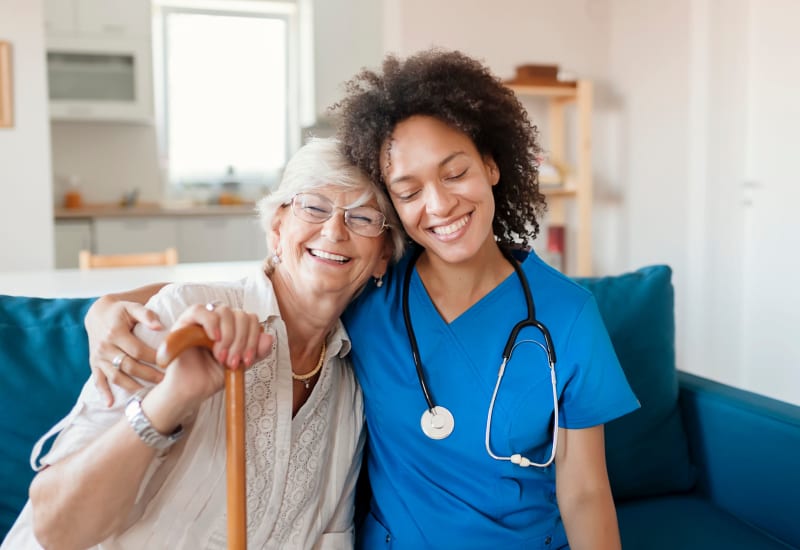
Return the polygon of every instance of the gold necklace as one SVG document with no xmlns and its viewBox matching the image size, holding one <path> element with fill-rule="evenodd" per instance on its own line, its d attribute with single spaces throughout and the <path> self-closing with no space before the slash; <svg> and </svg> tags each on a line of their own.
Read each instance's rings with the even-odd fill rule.
<svg viewBox="0 0 800 550">
<path fill-rule="evenodd" d="M 326 351 L 326 342 L 323 341 L 321 353 L 317 364 L 312 371 L 304 374 L 297 374 L 292 370 L 292 375 L 293 379 L 303 382 L 306 389 L 310 389 L 310 381 L 314 376 L 318 374 L 321 369 L 323 365 L 324 360 Z"/>
</svg>

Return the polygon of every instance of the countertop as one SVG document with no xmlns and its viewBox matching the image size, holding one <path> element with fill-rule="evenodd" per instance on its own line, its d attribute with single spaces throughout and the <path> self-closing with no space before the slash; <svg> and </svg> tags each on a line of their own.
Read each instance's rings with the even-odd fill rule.
<svg viewBox="0 0 800 550">
<path fill-rule="evenodd" d="M 189 216 L 227 216 L 232 215 L 255 216 L 256 212 L 254 203 L 245 203 L 233 205 L 163 205 L 156 203 L 140 203 L 133 206 L 127 207 L 116 204 L 89 204 L 76 208 L 67 208 L 59 207 L 54 209 L 55 220 L 128 217 Z"/>
</svg>

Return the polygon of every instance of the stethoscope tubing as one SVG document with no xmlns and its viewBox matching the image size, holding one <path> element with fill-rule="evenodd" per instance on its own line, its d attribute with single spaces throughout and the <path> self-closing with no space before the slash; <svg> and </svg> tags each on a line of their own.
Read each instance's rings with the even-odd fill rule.
<svg viewBox="0 0 800 550">
<path fill-rule="evenodd" d="M 521 467 L 533 466 L 543 468 L 548 467 L 555 460 L 558 438 L 558 421 L 559 413 L 556 374 L 555 370 L 556 354 L 549 330 L 536 319 L 535 305 L 527 278 L 516 260 L 508 250 L 501 246 L 501 252 L 513 267 L 522 287 L 526 303 L 527 317 L 513 326 L 503 351 L 502 359 L 495 386 L 488 409 L 485 436 L 486 451 L 491 458 L 502 461 L 508 461 Z M 532 342 L 543 348 L 547 356 L 550 372 L 554 412 L 552 445 L 550 457 L 546 462 L 539 464 L 517 453 L 507 457 L 497 455 L 492 451 L 490 443 L 493 410 L 506 366 L 516 346 L 525 342 Z M 444 407 L 436 406 L 428 387 L 410 314 L 409 297 L 410 279 L 415 265 L 423 249 L 417 246 L 410 259 L 404 275 L 402 295 L 402 304 L 403 316 L 418 380 L 428 408 L 423 415 L 421 421 L 423 432 L 432 439 L 446 438 L 452 431 L 454 424 L 452 414 Z M 535 340 L 516 341 L 521 329 L 531 327 L 538 329 L 544 337 L 545 345 Z M 439 418 L 438 425 L 433 427 L 434 418 Z"/>
<path fill-rule="evenodd" d="M 526 303 L 527 317 L 514 326 L 508 338 L 502 354 L 503 360 L 500 373 L 501 378 L 505 365 L 509 359 L 514 348 L 517 336 L 522 329 L 529 326 L 538 329 L 545 338 L 545 350 L 553 377 L 556 360 L 556 353 L 549 330 L 537 320 L 534 302 L 528 281 L 518 262 L 507 248 L 500 247 L 502 253 L 506 259 L 513 267 L 522 287 Z M 402 298 L 402 307 L 404 322 L 419 383 L 429 411 L 432 415 L 436 406 L 428 387 L 410 314 L 409 301 L 409 292 L 411 276 L 416 262 L 423 251 L 422 247 L 416 247 L 411 256 L 404 275 Z"/>
<path fill-rule="evenodd" d="M 415 367 L 420 386 L 430 413 L 434 414 L 435 405 L 427 385 L 417 342 L 410 315 L 409 306 L 409 295 L 410 281 L 414 266 L 423 250 L 421 247 L 416 247 L 409 261 L 409 263 L 404 275 L 402 302 L 403 317 Z"/>
</svg>

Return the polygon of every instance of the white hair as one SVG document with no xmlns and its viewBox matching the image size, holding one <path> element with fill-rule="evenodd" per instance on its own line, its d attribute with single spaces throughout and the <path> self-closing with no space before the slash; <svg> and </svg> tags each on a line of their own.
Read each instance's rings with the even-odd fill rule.
<svg viewBox="0 0 800 550">
<path fill-rule="evenodd" d="M 393 246 L 393 260 L 398 260 L 403 254 L 406 242 L 406 237 L 393 206 L 383 190 L 374 183 L 359 169 L 347 160 L 342 152 L 339 140 L 332 138 L 312 138 L 294 154 L 286 165 L 279 185 L 268 194 L 259 200 L 257 205 L 262 227 L 269 234 L 274 216 L 280 208 L 289 204 L 294 196 L 303 192 L 311 192 L 322 187 L 331 186 L 346 191 L 363 191 L 355 205 L 364 204 L 374 197 L 378 205 L 378 209 L 385 215 L 390 239 Z M 268 256 L 272 253 L 268 242 Z"/>
</svg>

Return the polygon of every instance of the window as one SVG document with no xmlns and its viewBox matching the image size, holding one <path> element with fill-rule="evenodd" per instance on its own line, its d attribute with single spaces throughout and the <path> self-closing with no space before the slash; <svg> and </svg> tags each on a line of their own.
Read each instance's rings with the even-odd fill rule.
<svg viewBox="0 0 800 550">
<path fill-rule="evenodd" d="M 297 60 L 298 29 L 295 3 L 240 1 L 184 1 L 158 0 L 155 6 L 154 58 L 156 70 L 156 102 L 159 142 L 166 178 L 171 184 L 180 186 L 213 185 L 226 180 L 233 180 L 244 185 L 271 186 L 275 184 L 286 161 L 299 144 L 299 104 L 296 91 L 301 72 Z"/>
</svg>

